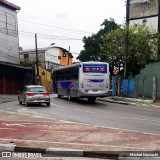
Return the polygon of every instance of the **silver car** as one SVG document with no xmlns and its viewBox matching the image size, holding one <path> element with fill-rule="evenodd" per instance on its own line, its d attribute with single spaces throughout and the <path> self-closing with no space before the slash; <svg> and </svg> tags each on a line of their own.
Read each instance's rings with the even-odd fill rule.
<svg viewBox="0 0 160 160">
<path fill-rule="evenodd" d="M 43 86 L 37 85 L 28 85 L 24 86 L 24 87 L 22 91 L 19 91 L 18 99 L 19 103 L 20 104 L 24 103 L 27 107 L 28 104 L 39 104 L 44 103 L 48 106 L 50 106 L 50 96 L 49 94 Z"/>
</svg>

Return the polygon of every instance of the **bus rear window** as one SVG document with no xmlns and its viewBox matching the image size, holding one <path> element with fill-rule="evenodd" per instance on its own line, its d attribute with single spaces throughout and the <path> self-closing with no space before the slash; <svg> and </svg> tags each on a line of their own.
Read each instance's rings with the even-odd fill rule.
<svg viewBox="0 0 160 160">
<path fill-rule="evenodd" d="M 107 73 L 107 65 L 105 64 L 83 64 L 83 72 L 86 73 Z"/>
</svg>

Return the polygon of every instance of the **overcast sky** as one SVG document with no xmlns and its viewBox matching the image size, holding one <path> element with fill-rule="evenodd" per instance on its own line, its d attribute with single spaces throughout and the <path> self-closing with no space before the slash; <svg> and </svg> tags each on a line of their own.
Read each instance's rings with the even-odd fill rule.
<svg viewBox="0 0 160 160">
<path fill-rule="evenodd" d="M 20 45 L 24 49 L 34 49 L 35 47 L 34 33 L 37 33 L 38 43 L 38 48 L 47 47 L 52 43 L 55 43 L 55 47 L 56 46 L 62 47 L 68 50 L 70 45 L 70 51 L 72 52 L 79 53 L 83 49 L 83 45 L 82 39 L 84 36 L 88 36 L 93 33 L 97 33 L 100 28 L 101 28 L 100 24 L 102 24 L 105 19 L 114 18 L 118 24 L 123 24 L 125 20 L 125 0 L 44 0 L 46 1 L 40 0 L 7 0 L 21 7 L 21 9 L 18 14 L 19 33 L 19 37 Z"/>
</svg>

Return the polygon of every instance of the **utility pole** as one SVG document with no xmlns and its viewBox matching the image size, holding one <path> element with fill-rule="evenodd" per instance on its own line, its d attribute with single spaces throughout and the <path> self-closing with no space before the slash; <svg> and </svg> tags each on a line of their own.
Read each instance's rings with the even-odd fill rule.
<svg viewBox="0 0 160 160">
<path fill-rule="evenodd" d="M 35 42 L 36 56 L 36 63 L 37 73 L 37 77 L 35 78 L 39 78 L 39 74 L 38 61 L 38 55 L 37 42 L 37 34 L 35 34 Z"/>
<path fill-rule="evenodd" d="M 128 44 L 129 38 L 129 22 L 130 8 L 130 0 L 127 0 L 126 3 L 126 44 L 125 59 L 124 74 L 124 78 L 126 78 L 127 63 L 128 48 L 128 46 L 129 42 Z"/>
<path fill-rule="evenodd" d="M 160 0 L 158 0 L 158 33 L 160 33 Z M 158 35 L 158 53 L 157 60 L 160 55 L 160 39 Z"/>
</svg>

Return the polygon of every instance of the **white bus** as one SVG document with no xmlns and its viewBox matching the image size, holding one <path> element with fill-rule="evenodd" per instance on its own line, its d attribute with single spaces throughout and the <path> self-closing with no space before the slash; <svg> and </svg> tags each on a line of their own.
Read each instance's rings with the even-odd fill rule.
<svg viewBox="0 0 160 160">
<path fill-rule="evenodd" d="M 104 97 L 108 95 L 109 91 L 110 84 L 109 71 L 109 64 L 104 62 L 82 62 L 80 63 L 79 63 L 64 67 L 53 71 L 53 84 L 54 92 L 57 93 L 59 98 L 62 96 L 67 96 L 69 100 L 71 100 L 75 98 L 88 98 L 88 101 L 94 103 L 96 99 L 96 97 Z"/>
</svg>

